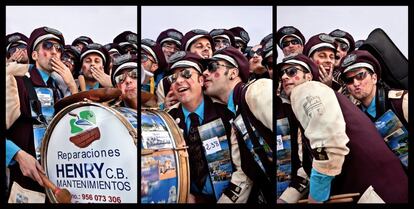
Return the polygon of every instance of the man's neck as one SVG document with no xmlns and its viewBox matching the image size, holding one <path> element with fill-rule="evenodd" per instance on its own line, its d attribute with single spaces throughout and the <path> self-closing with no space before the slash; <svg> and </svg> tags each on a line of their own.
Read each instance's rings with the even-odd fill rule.
<svg viewBox="0 0 414 209">
<path fill-rule="evenodd" d="M 228 104 L 228 100 L 232 91 L 235 87 L 237 84 L 241 82 L 241 80 L 237 81 L 235 81 L 228 84 L 225 88 L 225 92 L 223 94 L 219 95 L 218 100 L 223 103 L 226 104 Z"/>
<path fill-rule="evenodd" d="M 85 76 L 85 84 L 88 86 L 93 88 L 96 84 L 98 81 L 94 79 L 87 79 Z"/>
<path fill-rule="evenodd" d="M 190 112 L 194 112 L 201 103 L 202 103 L 203 99 L 203 95 L 200 96 L 195 99 L 188 102 L 184 104 L 182 104 L 184 108 Z"/>
<path fill-rule="evenodd" d="M 37 69 L 42 71 L 43 72 L 48 74 L 49 75 L 52 73 L 50 72 L 47 70 L 46 70 L 39 66 L 39 65 L 36 61 L 36 67 Z"/>
<path fill-rule="evenodd" d="M 134 99 L 125 99 L 123 100 L 127 107 L 128 106 L 130 108 L 137 110 L 138 106 L 138 103 L 136 98 Z"/>
<path fill-rule="evenodd" d="M 361 102 L 365 107 L 368 107 L 369 106 L 376 95 L 377 90 L 377 86 L 375 84 L 370 95 L 363 99 Z"/>
</svg>

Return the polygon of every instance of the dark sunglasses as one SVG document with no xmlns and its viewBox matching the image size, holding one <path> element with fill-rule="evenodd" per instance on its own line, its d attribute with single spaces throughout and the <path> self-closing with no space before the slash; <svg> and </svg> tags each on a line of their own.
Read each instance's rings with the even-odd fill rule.
<svg viewBox="0 0 414 209">
<path fill-rule="evenodd" d="M 228 68 L 233 68 L 233 66 L 226 65 L 220 64 L 217 62 L 210 62 L 209 64 L 208 62 L 207 69 L 210 73 L 216 72 L 219 67 L 222 66 Z"/>
<path fill-rule="evenodd" d="M 16 45 L 14 46 L 9 48 L 8 52 L 10 53 L 8 54 L 12 54 L 16 52 L 18 48 L 19 49 L 26 49 L 26 45 L 22 44 L 18 44 L 20 45 Z"/>
<path fill-rule="evenodd" d="M 127 72 L 121 74 L 115 77 L 115 80 L 116 84 L 120 84 L 121 82 L 121 84 L 126 80 L 127 76 L 128 76 L 133 79 L 137 79 L 138 73 L 137 74 L 137 69 L 132 69 L 134 70 L 131 70 Z"/>
<path fill-rule="evenodd" d="M 256 50 L 257 51 L 251 50 L 249 51 L 248 56 L 249 59 L 253 57 L 255 53 L 256 54 L 259 56 L 261 56 L 263 50 L 260 48 Z"/>
<path fill-rule="evenodd" d="M 288 47 L 290 44 L 295 45 L 297 45 L 301 43 L 299 39 L 293 39 L 289 41 L 283 41 L 281 44 L 282 48 Z"/>
<path fill-rule="evenodd" d="M 42 46 L 43 49 L 51 51 L 49 50 L 52 50 L 52 48 L 55 48 L 55 50 L 61 53 L 62 53 L 63 49 L 62 45 L 58 44 L 60 43 L 55 43 L 48 41 L 43 41 Z"/>
<path fill-rule="evenodd" d="M 364 79 L 368 76 L 366 75 L 371 74 L 367 71 L 364 71 L 359 73 L 354 76 L 350 77 L 345 77 L 344 75 L 343 79 L 344 83 L 349 84 L 347 85 L 352 84 L 354 83 L 354 79 L 358 80 L 359 81 L 365 80 Z"/>
<path fill-rule="evenodd" d="M 185 69 L 179 72 L 175 73 L 171 75 L 167 78 L 170 83 L 172 84 L 176 82 L 179 76 L 181 76 L 183 78 L 188 79 L 192 77 L 192 72 L 190 68 L 185 68 Z"/>
<path fill-rule="evenodd" d="M 283 70 L 281 70 L 281 72 L 279 74 L 279 78 L 283 78 L 282 77 L 285 73 L 288 77 L 292 77 L 296 76 L 297 72 L 299 71 L 306 72 L 301 69 L 294 66 L 291 67 L 287 68 Z"/>
</svg>

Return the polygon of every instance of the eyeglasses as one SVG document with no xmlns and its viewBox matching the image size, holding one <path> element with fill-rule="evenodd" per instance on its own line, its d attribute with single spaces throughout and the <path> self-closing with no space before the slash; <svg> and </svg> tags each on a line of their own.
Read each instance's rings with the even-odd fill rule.
<svg viewBox="0 0 414 209">
<path fill-rule="evenodd" d="M 72 57 L 69 56 L 65 54 L 62 56 L 62 61 L 64 61 L 68 62 L 72 65 L 74 65 L 75 62 Z"/>
<path fill-rule="evenodd" d="M 236 41 L 235 46 L 236 44 L 236 48 L 241 49 L 239 48 L 244 48 L 245 46 L 245 44 L 241 41 Z"/>
<path fill-rule="evenodd" d="M 8 54 L 12 54 L 16 52 L 18 48 L 19 49 L 26 49 L 26 45 L 22 44 L 18 44 L 20 45 L 16 45 L 14 46 L 9 48 L 8 52 L 10 53 Z"/>
<path fill-rule="evenodd" d="M 259 49 L 255 50 L 257 51 L 251 50 L 249 51 L 248 56 L 249 59 L 253 57 L 255 53 L 256 54 L 259 56 L 260 56 L 263 50 L 261 48 Z"/>
<path fill-rule="evenodd" d="M 283 78 L 282 77 L 285 73 L 288 77 L 292 77 L 296 76 L 297 72 L 300 71 L 305 72 L 305 71 L 297 67 L 293 66 L 288 68 L 287 68 L 283 70 L 281 70 L 281 72 L 279 74 L 279 78 Z"/>
<path fill-rule="evenodd" d="M 146 54 L 141 52 L 141 62 L 145 62 L 149 60 L 154 63 L 156 62 L 150 58 L 149 55 Z"/>
<path fill-rule="evenodd" d="M 122 55 L 118 52 L 116 51 L 112 52 L 110 52 L 110 56 L 114 59 L 118 58 L 118 57 Z"/>
<path fill-rule="evenodd" d="M 222 66 L 228 68 L 235 68 L 232 66 L 220 64 L 217 62 L 210 62 L 209 64 L 208 62 L 207 70 L 212 73 L 216 71 L 218 71 L 216 70 L 220 67 L 218 66 Z"/>
<path fill-rule="evenodd" d="M 165 42 L 162 46 L 162 47 L 167 49 L 171 51 L 175 51 L 173 52 L 179 51 L 179 48 L 174 46 L 174 44 L 166 43 Z"/>
<path fill-rule="evenodd" d="M 51 51 L 49 50 L 52 50 L 52 47 L 56 49 L 55 50 L 61 53 L 62 53 L 63 49 L 62 45 L 58 44 L 60 43 L 55 43 L 48 41 L 43 41 L 42 46 L 43 49 Z"/>
<path fill-rule="evenodd" d="M 188 79 L 192 77 L 192 72 L 190 68 L 186 68 L 181 71 L 173 74 L 167 77 L 168 81 L 172 84 L 176 82 L 179 76 L 181 76 L 183 78 Z"/>
<path fill-rule="evenodd" d="M 358 80 L 359 81 L 365 80 L 364 79 L 368 76 L 366 75 L 371 74 L 367 71 L 364 71 L 359 73 L 354 76 L 350 77 L 346 77 L 344 76 L 342 80 L 345 82 L 343 83 L 349 84 L 347 85 L 352 84 L 354 83 L 354 79 Z"/>
<path fill-rule="evenodd" d="M 343 51 L 348 51 L 350 47 L 349 48 L 348 44 L 340 42 L 338 44 L 339 48 Z"/>
<path fill-rule="evenodd" d="M 133 79 L 137 79 L 138 73 L 137 74 L 137 69 L 132 69 L 134 70 L 131 70 L 127 72 L 121 74 L 115 77 L 115 83 L 117 84 L 121 84 L 126 80 L 127 76 L 128 76 Z"/>
<path fill-rule="evenodd" d="M 128 54 L 126 53 L 132 54 L 136 54 L 137 52 L 137 50 L 132 47 L 128 47 L 124 48 L 124 54 Z"/>
<path fill-rule="evenodd" d="M 223 44 L 225 46 L 230 46 L 230 41 L 227 39 L 214 39 L 214 42 L 216 46 L 219 44 Z"/>
<path fill-rule="evenodd" d="M 281 44 L 282 48 L 288 47 L 290 44 L 295 45 L 297 45 L 301 43 L 299 39 L 294 39 L 287 41 L 283 41 Z"/>
</svg>

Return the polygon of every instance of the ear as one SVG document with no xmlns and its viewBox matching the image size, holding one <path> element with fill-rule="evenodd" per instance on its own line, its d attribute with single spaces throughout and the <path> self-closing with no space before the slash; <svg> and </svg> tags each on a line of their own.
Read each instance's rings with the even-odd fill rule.
<svg viewBox="0 0 414 209">
<path fill-rule="evenodd" d="M 377 83 L 377 74 L 376 73 L 372 74 L 372 76 L 373 84 L 376 85 Z"/>
<path fill-rule="evenodd" d="M 199 75 L 198 77 L 198 81 L 202 87 L 203 85 L 204 87 L 204 76 L 203 75 Z"/>
<path fill-rule="evenodd" d="M 311 81 L 313 78 L 313 77 L 311 73 L 307 73 L 305 74 L 305 78 L 307 81 Z"/>
<path fill-rule="evenodd" d="M 32 51 L 32 54 L 31 55 L 33 60 L 36 61 L 37 61 L 38 57 L 38 52 L 36 51 Z"/>
<path fill-rule="evenodd" d="M 153 63 L 150 69 L 151 72 L 155 72 L 158 68 L 158 64 L 157 63 Z"/>
<path fill-rule="evenodd" d="M 231 71 L 230 76 L 232 79 L 232 80 L 236 78 L 238 75 L 239 77 L 239 68 L 235 68 L 236 70 Z"/>
</svg>

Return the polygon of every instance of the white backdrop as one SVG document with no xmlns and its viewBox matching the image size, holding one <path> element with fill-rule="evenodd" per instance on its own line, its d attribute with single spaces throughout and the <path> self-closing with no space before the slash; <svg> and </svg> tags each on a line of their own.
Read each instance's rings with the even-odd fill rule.
<svg viewBox="0 0 414 209">
<path fill-rule="evenodd" d="M 408 6 L 277 6 L 277 29 L 290 25 L 299 29 L 305 37 L 306 41 L 312 36 L 322 32 L 329 33 L 336 29 L 341 29 L 351 34 L 355 40 L 366 39 L 371 31 L 377 28 L 382 28 L 408 59 Z M 279 53 L 278 62 L 283 58 L 283 54 L 278 46 Z"/>
<path fill-rule="evenodd" d="M 47 26 L 59 30 L 64 36 L 66 44 L 71 44 L 74 39 L 82 35 L 88 36 L 95 42 L 104 45 L 112 42 L 115 37 L 124 31 L 128 31 L 137 32 L 137 6 L 6 6 L 6 35 L 15 32 L 19 32 L 29 37 L 32 31 L 38 27 Z"/>
</svg>

